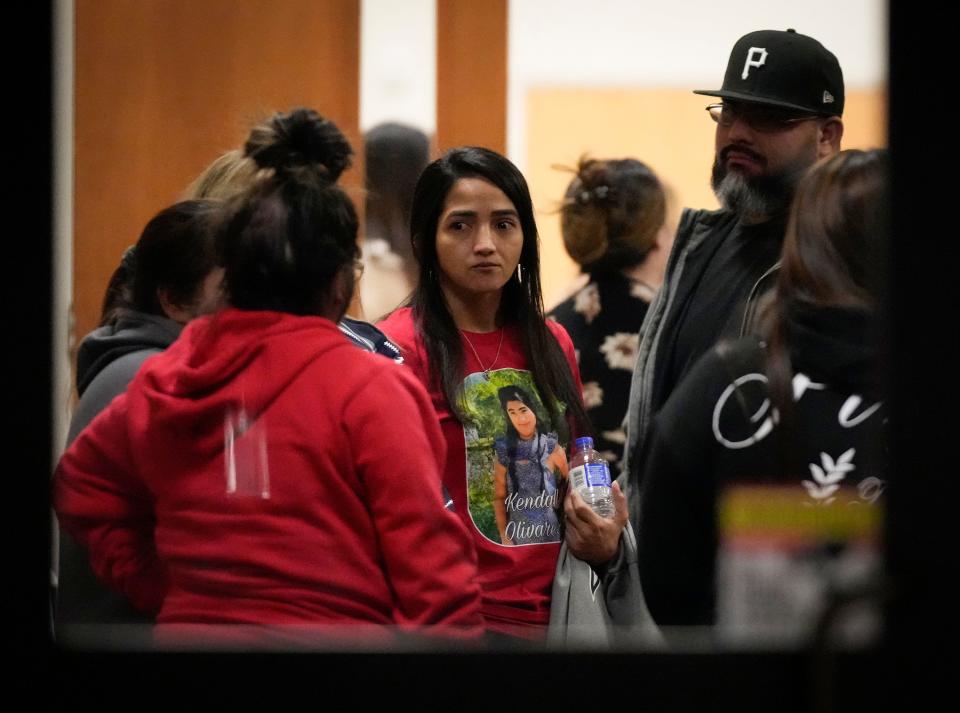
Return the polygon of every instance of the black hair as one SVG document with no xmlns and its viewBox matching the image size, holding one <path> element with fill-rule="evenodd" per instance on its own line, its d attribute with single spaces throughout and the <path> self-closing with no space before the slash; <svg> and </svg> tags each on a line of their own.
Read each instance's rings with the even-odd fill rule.
<svg viewBox="0 0 960 713">
<path fill-rule="evenodd" d="M 111 276 L 104 294 L 101 311 L 99 326 L 104 326 L 112 324 L 116 321 L 120 311 L 126 308 L 132 308 L 132 286 L 133 272 L 135 265 L 135 246 L 131 245 L 124 250 L 120 263 Z"/>
<path fill-rule="evenodd" d="M 615 273 L 642 263 L 656 243 L 658 232 L 666 217 L 666 194 L 660 181 L 647 165 L 633 158 L 602 160 L 581 157 L 573 178 L 567 188 L 561 210 L 561 227 L 564 244 L 568 253 L 581 267 L 582 272 L 596 275 Z"/>
<path fill-rule="evenodd" d="M 216 202 L 204 200 L 185 200 L 177 203 L 159 212 L 147 223 L 136 245 L 126 249 L 119 265 L 111 277 L 105 296 L 101 316 L 101 325 L 113 324 L 123 309 L 130 309 L 149 314 L 165 316 L 157 292 L 163 289 L 172 303 L 189 306 L 194 301 L 204 279 L 216 265 L 211 228 L 217 206 Z"/>
<path fill-rule="evenodd" d="M 506 423 L 505 430 L 505 438 L 508 461 L 507 469 L 513 492 L 519 492 L 519 485 L 516 473 L 515 463 L 517 447 L 520 437 L 507 411 L 507 403 L 511 401 L 519 401 L 530 409 L 537 421 L 536 435 L 540 433 L 540 428 L 543 421 L 529 393 L 520 386 L 511 385 L 498 389 L 498 397 Z M 541 472 L 541 488 L 546 489 L 545 478 Z M 538 445 L 540 440 L 535 438 Z"/>
<path fill-rule="evenodd" d="M 793 424 L 793 405 L 792 383 L 794 369 L 791 359 L 791 315 L 810 309 L 837 308 L 858 311 L 873 319 L 881 303 L 883 266 L 878 257 L 883 252 L 889 216 L 886 211 L 888 200 L 889 163 L 886 149 L 842 151 L 815 164 L 801 181 L 795 194 L 786 231 L 777 285 L 764 314 L 762 328 L 768 343 L 766 368 L 772 402 L 779 414 L 782 451 Z"/>
<path fill-rule="evenodd" d="M 225 287 L 230 305 L 243 310 L 271 310 L 303 315 L 319 315 L 330 296 L 334 276 L 358 257 L 357 234 L 358 218 L 351 200 L 335 182 L 350 164 L 353 149 L 334 123 L 310 109 L 298 108 L 286 113 L 278 113 L 252 130 L 243 150 L 260 168 L 270 169 L 273 173 L 229 200 L 217 236 L 217 256 L 225 271 Z"/>
<path fill-rule="evenodd" d="M 414 253 L 420 266 L 420 276 L 410 302 L 418 330 L 423 339 L 429 361 L 432 380 L 443 392 L 453 412 L 462 423 L 467 420 L 461 403 L 464 356 L 460 335 L 442 292 L 436 246 L 436 234 L 446 197 L 457 181 L 463 178 L 480 178 L 493 184 L 509 198 L 517 211 L 523 235 L 519 266 L 522 277 L 516 272 L 502 288 L 498 317 L 499 324 L 514 324 L 519 327 L 523 352 L 537 388 L 554 424 L 565 432 L 566 424 L 558 412 L 558 401 L 562 401 L 573 417 L 580 432 L 588 432 L 590 426 L 566 358 L 545 323 L 540 282 L 539 239 L 527 182 L 515 165 L 502 155 L 483 147 L 461 147 L 450 150 L 423 171 L 415 188 L 411 212 L 411 239 Z"/>
</svg>

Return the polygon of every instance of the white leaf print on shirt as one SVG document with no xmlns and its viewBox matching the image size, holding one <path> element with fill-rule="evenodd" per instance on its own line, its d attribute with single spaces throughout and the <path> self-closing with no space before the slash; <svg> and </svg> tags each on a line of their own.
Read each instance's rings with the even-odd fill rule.
<svg viewBox="0 0 960 713">
<path fill-rule="evenodd" d="M 657 291 L 648 284 L 638 281 L 634 281 L 631 285 L 630 290 L 630 295 L 635 298 L 642 299 L 644 302 L 651 303 Z"/>
<path fill-rule="evenodd" d="M 614 443 L 625 444 L 626 442 L 626 435 L 624 429 L 618 429 L 611 431 L 605 431 L 601 434 L 603 438 Z"/>
<path fill-rule="evenodd" d="M 583 384 L 582 391 L 584 406 L 587 410 L 602 405 L 603 401 L 603 390 L 597 381 L 591 381 Z"/>
<path fill-rule="evenodd" d="M 808 465 L 814 481 L 806 480 L 801 481 L 810 497 L 820 504 L 828 505 L 835 500 L 833 496 L 848 473 L 855 469 L 855 465 L 851 462 L 855 454 L 855 448 L 850 448 L 841 455 L 834 461 L 828 454 L 821 452 L 821 465 L 814 463 Z"/>
<path fill-rule="evenodd" d="M 624 369 L 632 372 L 637 359 L 639 344 L 639 334 L 619 332 L 605 338 L 600 350 L 604 355 L 608 366 L 612 369 Z"/>
<path fill-rule="evenodd" d="M 595 283 L 590 283 L 576 294 L 574 301 L 574 311 L 583 315 L 587 324 L 592 323 L 593 319 L 600 313 L 601 309 L 599 290 Z"/>
<path fill-rule="evenodd" d="M 858 494 L 863 500 L 869 503 L 874 503 L 881 495 L 885 487 L 885 482 L 881 479 L 874 476 L 870 476 L 862 480 L 858 486 Z"/>
<path fill-rule="evenodd" d="M 600 451 L 600 455 L 610 463 L 614 463 L 618 462 L 619 458 L 617 454 L 612 451 L 608 450 Z"/>
</svg>

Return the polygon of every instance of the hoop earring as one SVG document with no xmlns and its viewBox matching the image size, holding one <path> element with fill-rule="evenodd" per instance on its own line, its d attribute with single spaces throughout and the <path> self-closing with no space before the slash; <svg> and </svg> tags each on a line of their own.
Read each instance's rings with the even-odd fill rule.
<svg viewBox="0 0 960 713">
<path fill-rule="evenodd" d="M 522 267 L 518 262 L 517 269 L 517 276 L 518 282 L 522 284 L 523 280 L 522 275 Z"/>
</svg>

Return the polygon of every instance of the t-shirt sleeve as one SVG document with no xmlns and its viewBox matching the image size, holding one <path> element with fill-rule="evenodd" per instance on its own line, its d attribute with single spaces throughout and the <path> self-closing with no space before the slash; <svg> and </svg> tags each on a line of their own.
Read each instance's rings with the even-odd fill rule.
<svg viewBox="0 0 960 713">
<path fill-rule="evenodd" d="M 567 361 L 574 383 L 575 392 L 580 396 L 582 402 L 583 387 L 581 380 L 579 368 L 573 343 L 568 333 L 564 327 L 558 323 L 552 320 L 547 320 L 548 327 L 556 339 Z M 572 438 L 579 435 L 574 419 L 568 413 L 567 421 L 571 430 Z"/>
<path fill-rule="evenodd" d="M 342 416 L 351 443 L 359 444 L 356 456 L 358 473 L 365 486 L 369 507 L 378 534 L 387 574 L 396 595 L 396 616 L 398 625 L 435 625 L 479 632 L 481 625 L 476 551 L 464 524 L 457 515 L 446 509 L 441 494 L 441 472 L 446 456 L 446 445 L 430 401 L 422 386 L 404 369 L 383 370 L 357 398 L 351 399 Z"/>
<path fill-rule="evenodd" d="M 422 343 L 417 337 L 416 328 L 410 308 L 400 308 L 383 320 L 376 323 L 376 327 L 394 344 L 399 348 L 403 361 L 403 365 L 409 368 L 420 382 L 425 385 L 429 383 L 428 367 Z"/>
<path fill-rule="evenodd" d="M 509 456 L 508 456 L 506 439 L 503 437 L 496 437 L 494 441 L 494 449 L 497 460 L 502 466 L 509 467 Z"/>
<path fill-rule="evenodd" d="M 582 394 L 582 385 L 576 357 L 575 347 L 566 329 L 556 321 L 548 320 L 547 324 L 558 343 L 568 363 L 575 383 L 576 389 L 578 394 Z"/>
<path fill-rule="evenodd" d="M 167 589 L 166 571 L 157 555 L 154 538 L 155 522 L 152 497 L 137 477 L 130 447 L 127 426 L 127 394 L 121 394 L 84 429 L 60 459 L 54 476 L 53 491 L 54 508 L 61 526 L 88 551 L 94 572 L 110 586 L 126 596 L 138 610 L 151 614 L 158 612 Z"/>
</svg>

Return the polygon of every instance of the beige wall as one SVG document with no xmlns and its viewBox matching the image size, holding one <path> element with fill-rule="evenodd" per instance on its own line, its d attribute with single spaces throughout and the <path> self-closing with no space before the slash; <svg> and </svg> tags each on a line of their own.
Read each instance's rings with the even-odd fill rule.
<svg viewBox="0 0 960 713">
<path fill-rule="evenodd" d="M 689 89 L 617 89 L 545 88 L 531 91 L 527 98 L 527 137 L 526 176 L 530 185 L 542 242 L 542 269 L 544 301 L 547 308 L 564 298 L 579 270 L 563 249 L 556 210 L 572 174 L 553 168 L 557 165 L 574 167 L 581 153 L 598 158 L 634 157 L 645 162 L 659 175 L 671 192 L 670 220 L 676 221 L 683 206 L 714 208 L 718 206 L 709 186 L 709 167 L 712 159 L 714 126 L 703 110 L 711 98 L 693 94 Z M 850 90 L 846 98 L 844 148 L 872 148 L 886 145 L 886 96 L 883 90 Z"/>
</svg>

